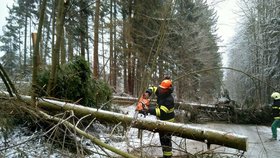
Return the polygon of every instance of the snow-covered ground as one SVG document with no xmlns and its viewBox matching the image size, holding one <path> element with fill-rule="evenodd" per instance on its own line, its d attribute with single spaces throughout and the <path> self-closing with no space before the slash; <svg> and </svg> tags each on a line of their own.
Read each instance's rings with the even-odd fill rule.
<svg viewBox="0 0 280 158">
<path fill-rule="evenodd" d="M 207 145 L 200 142 L 187 139 L 183 139 L 178 137 L 172 137 L 173 143 L 173 147 L 178 150 L 173 150 L 174 155 L 185 155 L 185 151 L 186 151 L 192 154 L 205 154 L 218 153 L 222 156 L 235 157 L 258 158 L 278 158 L 280 154 L 280 141 L 271 142 L 267 141 L 271 136 L 271 132 L 270 127 L 266 126 L 246 125 L 225 124 L 213 123 L 209 123 L 205 124 L 192 124 L 192 126 L 217 130 L 219 131 L 235 133 L 241 135 L 248 136 L 248 151 L 245 152 L 230 148 L 223 147 L 221 146 L 211 145 L 210 150 L 207 149 Z M 111 134 L 105 126 L 100 125 L 98 135 L 99 139 L 108 144 L 123 151 L 136 153 L 140 154 L 141 153 L 147 157 L 153 158 L 162 155 L 158 134 L 147 131 L 142 131 L 142 141 L 138 137 L 138 129 L 128 127 L 123 134 L 115 135 L 117 134 Z M 5 149 L 4 139 L 0 135 L 0 157 L 27 157 L 31 158 L 44 157 L 65 157 L 67 152 L 59 150 L 54 150 L 52 145 L 45 143 L 46 141 L 39 138 L 33 138 L 37 134 L 27 134 L 17 127 L 8 139 L 9 148 Z M 93 158 L 105 158 L 107 153 L 113 157 L 117 157 L 118 156 L 109 151 L 105 150 L 105 152 L 97 146 L 93 144 L 90 141 L 86 140 L 82 142 L 89 150 L 99 152 L 86 157 Z M 127 106 L 125 107 L 121 107 L 122 112 L 130 115 L 134 115 L 135 106 Z M 147 116 L 147 119 L 157 119 L 153 116 Z"/>
</svg>

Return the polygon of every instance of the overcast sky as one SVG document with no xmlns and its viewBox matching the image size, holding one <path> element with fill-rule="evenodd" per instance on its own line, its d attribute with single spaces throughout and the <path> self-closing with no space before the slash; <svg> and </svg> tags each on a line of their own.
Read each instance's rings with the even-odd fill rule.
<svg viewBox="0 0 280 158">
<path fill-rule="evenodd" d="M 3 35 L 2 28 L 6 23 L 5 17 L 9 16 L 8 15 L 8 12 L 7 5 L 11 6 L 13 4 L 13 0 L 0 0 L 0 35 Z"/>
<path fill-rule="evenodd" d="M 218 32 L 221 37 L 225 40 L 230 38 L 234 35 L 234 31 L 238 17 L 235 13 L 238 11 L 238 8 L 236 4 L 237 0 L 208 0 L 210 7 L 214 7 L 217 12 L 218 18 L 218 25 L 217 23 L 218 28 Z"/>
<path fill-rule="evenodd" d="M 228 59 L 227 58 L 227 54 L 230 42 L 235 33 L 236 23 L 237 25 L 238 15 L 235 13 L 237 13 L 239 8 L 238 7 L 236 4 L 237 2 L 237 0 L 207 0 L 208 3 L 210 7 L 215 7 L 213 8 L 217 11 L 218 19 L 217 25 L 218 29 L 217 32 L 220 37 L 221 37 L 221 42 L 220 40 L 218 44 L 220 47 L 219 52 L 223 53 L 222 54 L 222 58 L 223 66 L 227 66 Z"/>
</svg>

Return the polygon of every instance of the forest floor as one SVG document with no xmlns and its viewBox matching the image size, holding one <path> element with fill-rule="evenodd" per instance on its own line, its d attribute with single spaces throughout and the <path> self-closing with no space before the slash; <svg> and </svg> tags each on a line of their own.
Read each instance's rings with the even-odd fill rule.
<svg viewBox="0 0 280 158">
<path fill-rule="evenodd" d="M 269 126 L 251 125 L 245 125 L 221 123 L 206 123 L 204 124 L 190 124 L 191 126 L 217 130 L 218 131 L 228 132 L 246 136 L 248 137 L 248 149 L 246 152 L 235 149 L 215 145 L 211 145 L 209 150 L 207 149 L 207 145 L 204 143 L 188 139 L 184 139 L 177 137 L 172 137 L 174 151 L 173 149 L 174 156 L 181 157 L 187 153 L 189 153 L 198 157 L 227 157 L 261 158 L 280 158 L 280 141 L 268 141 L 271 136 L 271 130 Z M 68 153 L 55 148 L 53 144 L 47 143 L 43 143 L 49 141 L 40 137 L 36 137 L 36 133 L 28 133 L 28 130 L 21 128 L 17 128 L 11 133 L 6 141 L 9 144 L 4 144 L 4 137 L 0 135 L 0 157 L 6 157 L 10 158 L 19 157 L 26 157 L 30 158 L 47 157 L 53 158 L 58 157 L 73 157 Z M 138 138 L 138 129 L 132 128 L 128 128 L 124 135 L 121 134 L 117 135 L 112 135 L 104 125 L 103 127 L 99 127 L 98 138 L 104 142 L 121 150 L 140 155 L 145 155 L 146 158 L 153 158 L 160 157 L 162 153 L 159 141 L 158 134 L 143 130 L 142 140 Z M 100 148 L 89 141 L 84 141 L 85 146 L 92 151 L 97 151 L 97 153 L 85 156 L 89 158 L 104 158 L 111 157 L 105 154 L 108 154 L 112 157 L 118 157 L 118 156 L 108 151 L 104 153 Z M 120 109 L 125 113 L 127 113 L 132 116 L 134 113 L 135 106 L 127 106 Z M 155 120 L 154 116 L 146 116 Z"/>
</svg>

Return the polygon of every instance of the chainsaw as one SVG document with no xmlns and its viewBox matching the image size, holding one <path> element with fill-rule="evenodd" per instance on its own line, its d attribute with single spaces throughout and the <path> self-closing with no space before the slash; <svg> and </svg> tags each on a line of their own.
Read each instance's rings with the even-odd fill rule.
<svg viewBox="0 0 280 158">
<path fill-rule="evenodd" d="M 150 102 L 150 100 L 145 97 L 144 96 L 143 94 L 138 101 L 137 105 L 135 110 L 134 119 L 137 119 L 139 112 L 142 111 L 142 113 L 144 116 L 145 117 L 146 117 L 148 108 L 149 108 Z"/>
<path fill-rule="evenodd" d="M 150 105 L 150 100 L 146 98 L 144 94 L 143 94 L 138 101 L 135 111 L 134 118 L 133 120 L 136 120 L 138 117 L 139 112 L 141 111 L 141 114 L 143 114 L 145 118 L 148 113 L 147 112 Z M 138 138 L 140 138 L 141 142 L 140 146 L 141 144 L 142 146 L 142 130 L 138 129 Z"/>
</svg>

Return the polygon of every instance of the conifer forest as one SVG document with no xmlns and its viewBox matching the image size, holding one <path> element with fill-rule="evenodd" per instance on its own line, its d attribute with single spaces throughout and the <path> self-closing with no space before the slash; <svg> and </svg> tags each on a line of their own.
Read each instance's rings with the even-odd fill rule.
<svg viewBox="0 0 280 158">
<path fill-rule="evenodd" d="M 23 144 L 38 141 L 49 145 L 37 147 L 42 157 L 158 157 L 161 153 L 160 143 L 152 142 L 157 131 L 167 131 L 173 134 L 174 157 L 221 157 L 220 152 L 194 152 L 187 147 L 185 140 L 190 139 L 206 145 L 208 150 L 214 144 L 239 150 L 236 152 L 226 151 L 226 155 L 242 157 L 246 151 L 253 148 L 247 147 L 247 138 L 251 141 L 249 136 L 233 135 L 228 136 L 223 132 L 204 129 L 204 125 L 198 129 L 186 126 L 190 123 L 204 123 L 208 120 L 239 124 L 255 124 L 269 127 L 272 120 L 270 116 L 271 93 L 280 91 L 280 13 L 280 0 L 234 0 L 238 7 L 234 36 L 225 45 L 221 45 L 222 38 L 218 33 L 218 17 L 216 5 L 226 0 L 201 0 L 14 0 L 12 5 L 7 5 L 8 13 L 0 37 L 0 157 L 36 157 L 36 151 L 28 151 L 19 147 Z M 133 117 L 137 100 L 149 86 L 158 86 L 165 77 L 171 78 L 174 91 L 176 121 L 181 125 L 171 124 L 164 128 L 166 124 L 150 121 L 149 119 Z M 13 144 L 12 137 L 18 129 L 21 134 L 34 136 Z M 131 141 L 135 133 L 138 133 L 138 139 Z M 227 57 L 227 62 L 223 62 L 225 53 Z"/>
</svg>

